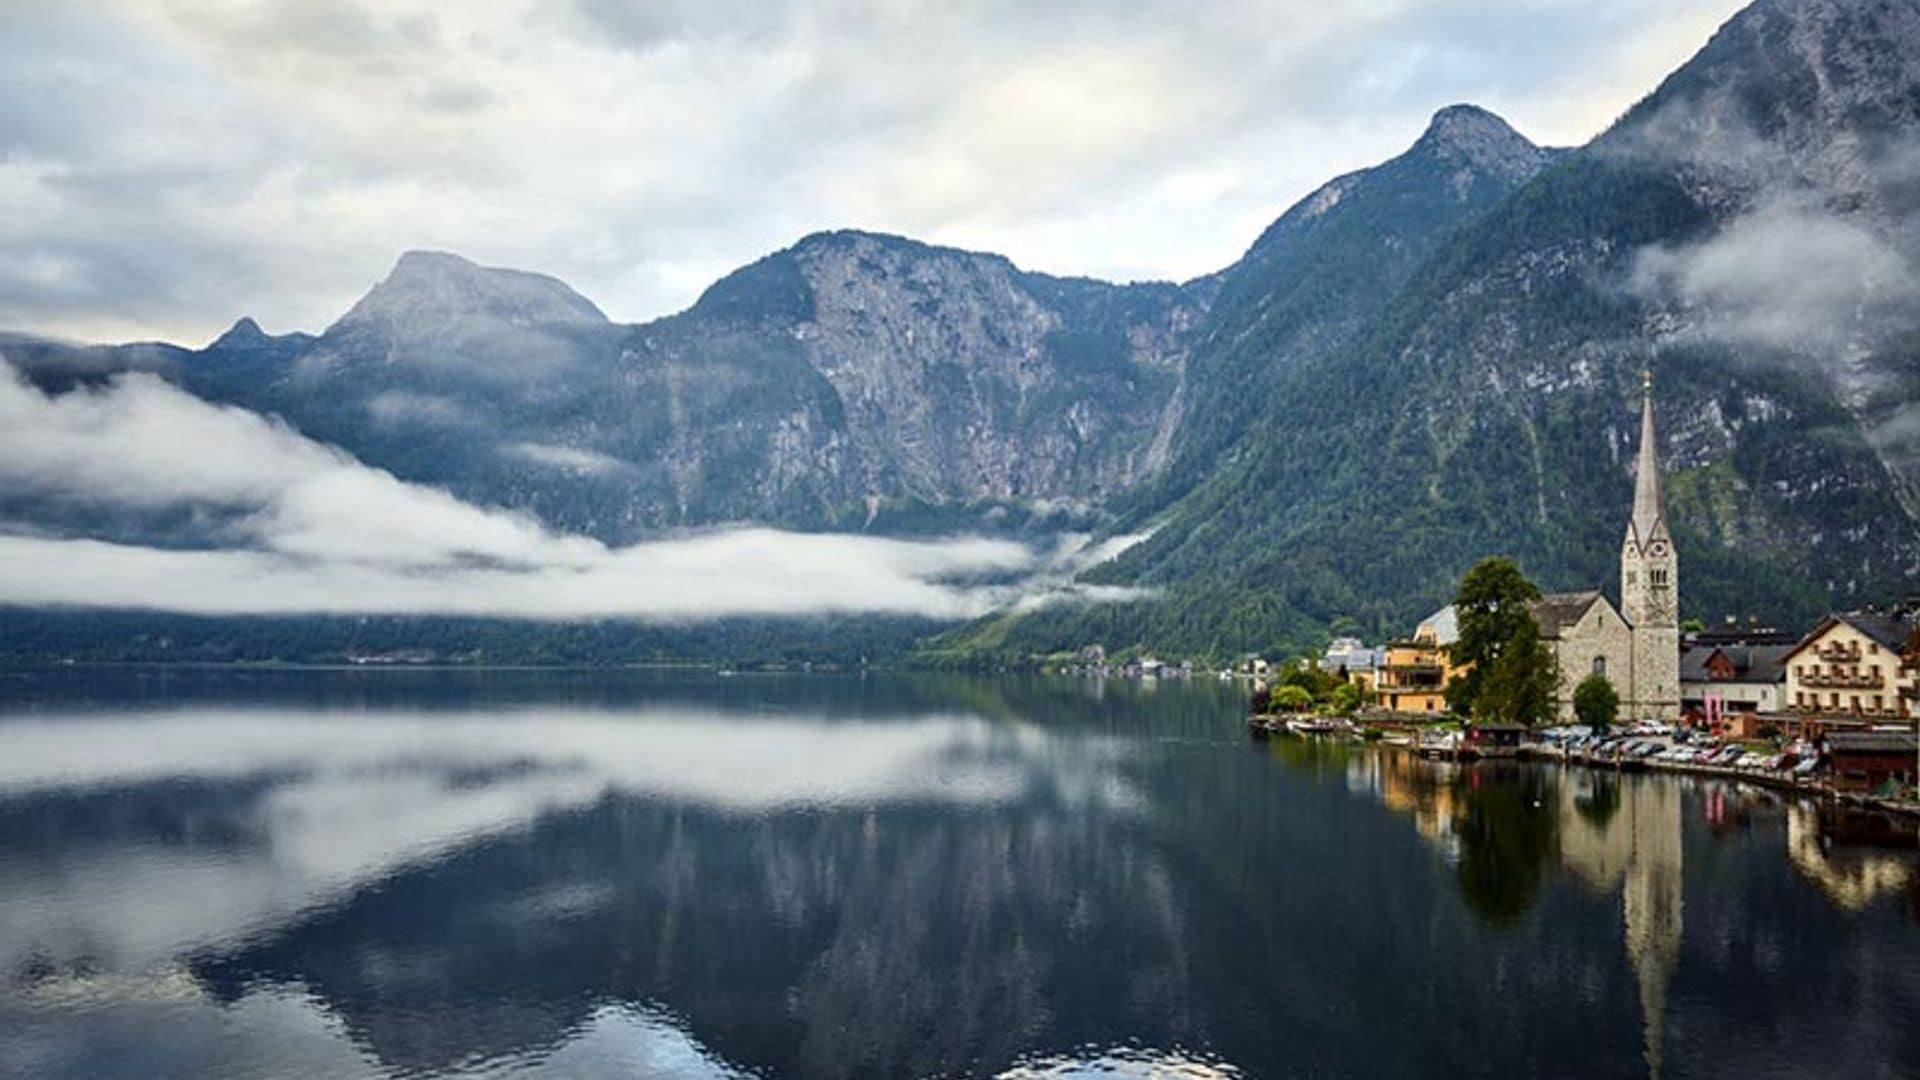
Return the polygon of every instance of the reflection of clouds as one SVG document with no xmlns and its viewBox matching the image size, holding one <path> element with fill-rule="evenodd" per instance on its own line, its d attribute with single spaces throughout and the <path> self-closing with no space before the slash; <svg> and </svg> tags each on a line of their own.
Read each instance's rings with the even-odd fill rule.
<svg viewBox="0 0 1920 1080">
<path fill-rule="evenodd" d="M 999 1074 L 1000 1080 L 1081 1080 L 1085 1078 L 1164 1078 L 1168 1080 L 1230 1080 L 1245 1074 L 1231 1064 L 1180 1051 L 1119 1047 L 1108 1050 L 1065 1056 L 1051 1056 L 1024 1062 Z"/>
<path fill-rule="evenodd" d="M 390 1070 L 353 1039 L 341 1022 L 310 996 L 288 987 L 254 991 L 223 1007 L 181 988 L 192 981 L 182 973 L 171 973 L 144 989 L 125 977 L 72 979 L 64 999 L 47 989 L 17 1010 L 0 1001 L 0 1027 L 12 1026 L 14 1034 L 0 1042 L 0 1074 L 11 1076 L 107 1076 L 126 1072 L 126 1048 L 138 1046 L 143 1076 L 263 1076 L 328 1079 L 390 1076 Z M 669 1017 L 645 1009 L 610 1005 L 599 1008 L 559 1046 L 461 1068 L 462 1076 L 544 1078 L 617 1075 L 668 1078 L 716 1078 L 748 1075 L 714 1054 Z M 107 999 L 94 992 L 109 981 L 120 987 Z M 109 1000 L 119 1008 L 97 1008 Z"/>
<path fill-rule="evenodd" d="M 23 815 L 49 794 L 116 800 L 140 786 L 186 777 L 258 785 L 257 794 L 218 811 L 234 820 L 194 822 L 194 830 L 223 838 L 218 848 L 119 834 L 23 854 L 0 850 L 0 964 L 13 969 L 31 956 L 66 964 L 82 959 L 140 966 L 228 937 L 271 927 L 307 907 L 329 903 L 400 865 L 428 862 L 481 837 L 524 827 L 544 813 L 587 805 L 611 790 L 699 804 L 734 813 L 919 801 L 1000 805 L 1040 785 L 1065 802 L 1123 808 L 1139 803 L 1116 774 L 1117 752 L 1099 739 L 1082 739 L 1067 753 L 1039 733 L 958 715 L 884 723 L 841 723 L 801 718 L 770 720 L 682 709 L 626 714 L 534 711 L 433 716 L 249 712 L 40 718 L 1 726 L 9 751 L 0 761 L 0 797 L 12 796 Z M 573 895 L 528 899 L 551 913 L 591 905 L 592 897 Z"/>
</svg>

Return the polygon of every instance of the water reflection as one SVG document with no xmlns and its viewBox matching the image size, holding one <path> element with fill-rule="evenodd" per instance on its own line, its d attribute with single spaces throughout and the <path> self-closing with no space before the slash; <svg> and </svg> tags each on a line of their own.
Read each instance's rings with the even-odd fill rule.
<svg viewBox="0 0 1920 1080">
<path fill-rule="evenodd" d="M 459 683 L 448 692 L 278 683 L 259 695 L 195 681 L 158 706 L 148 692 L 35 690 L 0 721 L 0 1076 L 744 1075 L 1409 1075 L 1706 1072 L 1822 1065 L 1855 1072 L 1920 1050 L 1894 1015 L 1920 1001 L 1920 935 L 1884 917 L 1903 880 L 1876 855 L 1831 842 L 1797 855 L 1784 808 L 1746 810 L 1672 783 L 1517 767 L 1461 769 L 1287 739 L 1249 748 L 1236 701 L 1205 685 L 1141 693 L 1115 684 L 973 680 L 724 680 L 594 683 L 563 678 L 546 704 L 523 683 Z M 1802 863 L 1816 855 L 1831 881 L 1872 883 L 1845 909 Z M 1743 1044 L 1743 1010 L 1787 1001 Z M 1822 992 L 1811 1005 L 1777 976 L 1782 969 Z M 1840 1029 L 1839 1050 L 1810 1035 Z"/>
<path fill-rule="evenodd" d="M 1416 831 L 1457 867 L 1461 897 L 1491 926 L 1510 926 L 1533 909 L 1549 869 L 1561 869 L 1594 893 L 1619 896 L 1624 947 L 1638 984 L 1645 1058 L 1650 1072 L 1658 1076 L 1665 1060 L 1668 997 L 1682 954 L 1685 904 L 1684 803 L 1689 790 L 1699 797 L 1702 819 L 1718 837 L 1768 811 L 1784 819 L 1784 853 L 1794 868 L 1837 906 L 1854 912 L 1906 890 L 1920 898 L 1920 870 L 1913 824 L 1800 800 L 1784 801 L 1769 793 L 1716 780 L 1706 782 L 1499 762 L 1460 766 L 1388 751 L 1355 758 L 1351 749 L 1327 750 L 1298 742 L 1280 758 L 1294 762 L 1317 755 L 1346 764 L 1356 789 L 1372 791 L 1387 808 L 1412 816 Z"/>
</svg>

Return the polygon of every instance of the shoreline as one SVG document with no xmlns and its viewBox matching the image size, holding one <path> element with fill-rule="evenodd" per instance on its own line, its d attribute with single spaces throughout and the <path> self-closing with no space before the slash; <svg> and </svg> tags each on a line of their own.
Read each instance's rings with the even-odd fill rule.
<svg viewBox="0 0 1920 1080">
<path fill-rule="evenodd" d="M 1718 766 L 1639 759 L 1595 761 L 1583 755 L 1533 742 L 1496 753 L 1475 752 L 1470 758 L 1386 736 L 1368 740 L 1359 734 L 1369 726 L 1350 720 L 1350 732 L 1304 735 L 1289 729 L 1280 716 L 1248 716 L 1249 729 L 1256 739 L 1287 737 L 1310 741 L 1328 739 L 1402 752 L 1424 760 L 1446 760 L 1461 764 L 1507 760 L 1618 773 L 1654 772 L 1715 778 L 1798 795 L 1866 811 L 1881 812 L 1920 821 L 1920 801 L 1888 799 L 1862 793 L 1838 792 L 1826 783 L 1787 776 Z"/>
</svg>

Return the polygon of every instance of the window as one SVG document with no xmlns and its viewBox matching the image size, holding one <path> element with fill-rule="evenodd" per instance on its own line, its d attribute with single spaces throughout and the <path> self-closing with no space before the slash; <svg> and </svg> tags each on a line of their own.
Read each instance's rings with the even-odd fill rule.
<svg viewBox="0 0 1920 1080">
<path fill-rule="evenodd" d="M 1872 697 L 1872 705 L 1873 711 L 1878 712 L 1883 711 L 1883 695 L 1875 695 Z"/>
<path fill-rule="evenodd" d="M 1607 662 L 1605 656 L 1595 656 L 1592 662 L 1592 674 L 1596 676 L 1605 677 L 1607 674 Z"/>
<path fill-rule="evenodd" d="M 1637 574 L 1633 571 L 1628 571 L 1626 575 L 1626 581 L 1627 585 L 1632 586 L 1637 583 Z"/>
<path fill-rule="evenodd" d="M 1651 584 L 1657 587 L 1665 586 L 1667 583 L 1667 571 L 1663 568 L 1653 568 L 1650 572 L 1650 578 Z"/>
</svg>

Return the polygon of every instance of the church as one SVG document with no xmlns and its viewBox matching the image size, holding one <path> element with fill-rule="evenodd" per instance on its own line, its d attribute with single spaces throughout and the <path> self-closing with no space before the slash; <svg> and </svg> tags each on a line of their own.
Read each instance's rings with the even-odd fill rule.
<svg viewBox="0 0 1920 1080">
<path fill-rule="evenodd" d="M 1621 608 L 1616 610 L 1599 589 L 1548 595 L 1532 604 L 1532 611 L 1559 664 L 1560 680 L 1555 702 L 1562 721 L 1573 720 L 1573 689 L 1592 673 L 1608 677 L 1620 697 L 1620 722 L 1645 720 L 1676 721 L 1680 715 L 1677 554 L 1663 510 L 1650 375 L 1643 379 L 1641 431 L 1637 454 L 1634 498 L 1621 555 Z"/>
</svg>

